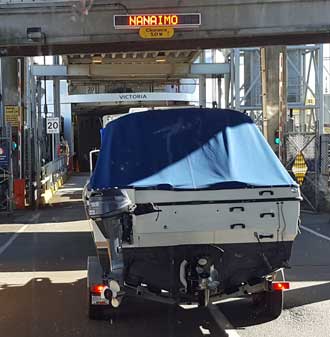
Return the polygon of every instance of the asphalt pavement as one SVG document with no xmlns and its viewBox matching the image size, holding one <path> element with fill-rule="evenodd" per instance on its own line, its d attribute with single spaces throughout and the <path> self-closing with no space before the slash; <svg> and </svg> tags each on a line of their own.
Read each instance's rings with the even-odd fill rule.
<svg viewBox="0 0 330 337">
<path fill-rule="evenodd" d="M 135 299 L 128 299 L 125 304 L 125 310 L 112 320 L 104 321 L 91 321 L 87 318 L 86 279 L 86 263 L 88 255 L 95 255 L 95 251 L 89 223 L 86 218 L 81 198 L 82 187 L 88 176 L 73 176 L 59 191 L 50 206 L 37 210 L 16 211 L 12 217 L 0 216 L 0 336 L 13 337 L 67 337 L 71 336 L 98 337 L 108 336 L 117 337 L 176 337 L 181 336 L 278 337 L 330 337 L 330 214 L 302 214 L 302 230 L 295 242 L 291 262 L 291 269 L 286 271 L 286 277 L 291 283 L 291 289 L 285 293 L 285 310 L 279 318 L 271 322 L 246 299 L 235 299 L 203 309 L 191 306 L 179 307 L 161 304 Z"/>
</svg>

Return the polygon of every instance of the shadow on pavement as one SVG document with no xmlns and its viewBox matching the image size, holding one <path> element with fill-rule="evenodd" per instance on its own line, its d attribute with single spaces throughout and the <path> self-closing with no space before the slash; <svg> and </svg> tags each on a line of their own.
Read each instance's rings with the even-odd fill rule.
<svg viewBox="0 0 330 337">
<path fill-rule="evenodd" d="M 84 206 L 81 201 L 67 202 L 53 204 L 43 207 L 40 211 L 40 217 L 37 223 L 52 222 L 69 222 L 73 221 L 88 220 L 86 215 Z"/>
<path fill-rule="evenodd" d="M 322 284 L 316 285 L 295 289 L 289 291 L 285 293 L 285 309 L 289 309 L 301 306 L 320 302 L 330 300 L 330 282 Z"/>
<path fill-rule="evenodd" d="M 111 336 L 120 337 L 187 337 L 199 337 L 203 336 L 200 326 L 209 331 L 209 336 L 224 337 L 228 335 L 217 326 L 206 309 L 198 309 L 184 310 L 179 307 L 166 305 L 129 298 L 122 308 L 123 312 L 111 321 L 90 321 L 87 317 L 86 286 L 86 278 L 70 283 L 52 283 L 49 278 L 31 279 L 25 286 L 4 286 L 0 291 L 0 302 L 6 304 L 0 306 L 0 327 L 1 335 L 8 337 L 75 337 L 107 337 Z"/>
<path fill-rule="evenodd" d="M 77 270 L 82 270 L 86 269 L 87 257 L 91 255 L 95 255 L 95 246 L 90 232 L 62 232 L 56 233 L 21 233 L 14 242 L 4 253 L 0 255 L 0 272 L 56 271 Z"/>
<path fill-rule="evenodd" d="M 292 267 L 285 271 L 286 279 L 292 282 L 299 282 L 330 281 L 330 262 L 329 258 L 330 252 L 330 242 L 319 237 L 304 230 L 302 230 L 295 240 L 293 246 L 292 255 L 289 264 Z"/>
<path fill-rule="evenodd" d="M 330 281 L 330 264 L 328 265 L 319 265 L 293 266 L 292 269 L 286 271 L 285 276 L 286 274 L 286 279 L 291 282 L 325 282 Z"/>
<path fill-rule="evenodd" d="M 263 308 L 255 306 L 250 298 L 243 298 L 227 302 L 221 303 L 217 305 L 218 309 L 222 311 L 229 320 L 235 329 L 239 330 L 246 327 L 253 326 L 265 323 L 271 320 L 266 316 Z"/>
<path fill-rule="evenodd" d="M 20 210 L 16 210 L 10 215 L 4 216 L 0 216 L 0 224 L 18 224 L 49 223 L 53 222 L 55 223 L 76 221 L 87 220 L 84 206 L 82 200 L 76 201 L 60 202 L 48 205 L 41 207 L 37 210 L 30 209 Z M 34 220 L 34 216 L 38 213 L 40 215 L 37 220 Z"/>
<path fill-rule="evenodd" d="M 251 300 L 247 298 L 218 304 L 218 307 L 225 315 L 236 329 L 262 324 L 270 321 L 264 314 L 263 310 L 254 306 Z M 295 289 L 285 292 L 284 297 L 284 310 L 286 310 L 301 306 L 320 302 L 330 300 L 330 282 L 327 283 Z"/>
</svg>

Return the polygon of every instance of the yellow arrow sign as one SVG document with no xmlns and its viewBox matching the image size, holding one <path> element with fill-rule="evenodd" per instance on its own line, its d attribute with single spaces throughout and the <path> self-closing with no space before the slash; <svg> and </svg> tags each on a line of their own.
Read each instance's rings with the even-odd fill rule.
<svg viewBox="0 0 330 337">
<path fill-rule="evenodd" d="M 293 164 L 292 171 L 294 174 L 298 182 L 301 186 L 303 183 L 308 170 L 308 166 L 307 165 L 304 157 L 302 153 L 300 151 L 297 155 L 295 160 Z"/>
<path fill-rule="evenodd" d="M 142 27 L 141 29 L 140 27 L 139 33 L 140 37 L 146 39 L 168 39 L 173 37 L 174 35 L 174 28 L 172 27 Z"/>
</svg>

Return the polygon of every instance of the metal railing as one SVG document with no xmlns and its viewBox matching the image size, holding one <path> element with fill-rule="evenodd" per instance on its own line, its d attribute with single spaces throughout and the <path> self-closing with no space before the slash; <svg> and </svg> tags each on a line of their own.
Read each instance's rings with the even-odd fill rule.
<svg viewBox="0 0 330 337">
<path fill-rule="evenodd" d="M 0 147 L 1 151 L 0 155 L 2 156 L 0 166 L 0 212 L 8 212 L 8 213 L 12 212 L 13 206 L 13 176 L 12 157 L 11 132 L 11 128 L 7 128 L 2 132 L 7 135 L 4 137 L 0 136 Z"/>
<path fill-rule="evenodd" d="M 67 158 L 68 157 L 64 156 L 48 163 L 41 168 L 41 185 L 44 186 L 46 185 L 46 188 L 50 187 L 53 184 L 61 177 L 67 172 Z"/>
</svg>

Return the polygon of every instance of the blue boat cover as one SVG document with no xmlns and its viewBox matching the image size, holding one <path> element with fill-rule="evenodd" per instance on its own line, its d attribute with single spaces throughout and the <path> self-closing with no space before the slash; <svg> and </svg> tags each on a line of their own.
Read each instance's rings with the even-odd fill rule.
<svg viewBox="0 0 330 337">
<path fill-rule="evenodd" d="M 90 182 L 91 189 L 120 188 L 190 189 L 210 189 L 276 186 L 297 186 L 266 141 L 262 134 L 250 118 L 245 114 L 231 110 L 191 108 L 181 109 L 153 110 L 128 114 L 109 123 L 104 130 L 102 143 L 97 163 Z"/>
</svg>

